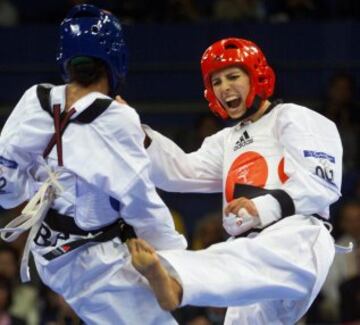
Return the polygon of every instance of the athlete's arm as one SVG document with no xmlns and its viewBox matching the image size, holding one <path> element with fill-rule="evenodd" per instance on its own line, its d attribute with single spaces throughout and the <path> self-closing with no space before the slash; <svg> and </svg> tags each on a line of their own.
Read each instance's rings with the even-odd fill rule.
<svg viewBox="0 0 360 325">
<path fill-rule="evenodd" d="M 224 134 L 220 132 L 205 139 L 200 149 L 194 152 L 187 154 L 171 140 L 147 126 L 143 126 L 147 134 L 151 140 L 151 143 L 147 149 L 152 164 L 151 169 L 151 177 L 157 187 L 167 191 L 182 192 L 200 192 L 205 193 L 218 192 L 222 192 L 222 185 L 224 149 Z"/>
<path fill-rule="evenodd" d="M 0 205 L 4 208 L 8 209 L 16 207 L 31 197 L 35 191 L 35 185 L 30 170 L 33 164 L 33 154 L 39 142 L 35 141 L 37 129 L 36 123 L 42 121 L 33 104 L 36 100 L 35 92 L 36 86 L 34 86 L 26 91 L 13 110 L 6 122 L 2 130 L 0 138 Z"/>
</svg>

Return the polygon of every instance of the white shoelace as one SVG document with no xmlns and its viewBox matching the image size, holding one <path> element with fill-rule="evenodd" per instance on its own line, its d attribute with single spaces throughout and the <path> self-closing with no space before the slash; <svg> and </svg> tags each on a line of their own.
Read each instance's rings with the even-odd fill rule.
<svg viewBox="0 0 360 325">
<path fill-rule="evenodd" d="M 0 238 L 7 242 L 11 242 L 15 240 L 24 232 L 31 229 L 29 233 L 23 253 L 21 261 L 20 271 L 21 281 L 26 282 L 30 281 L 30 275 L 28 263 L 29 262 L 30 248 L 31 244 L 39 230 L 43 221 L 57 194 L 64 190 L 58 181 L 58 178 L 61 172 L 52 172 L 51 167 L 46 166 L 49 177 L 47 179 L 41 186 L 37 192 L 24 208 L 19 216 L 14 219 L 3 228 L 0 231 Z"/>
</svg>

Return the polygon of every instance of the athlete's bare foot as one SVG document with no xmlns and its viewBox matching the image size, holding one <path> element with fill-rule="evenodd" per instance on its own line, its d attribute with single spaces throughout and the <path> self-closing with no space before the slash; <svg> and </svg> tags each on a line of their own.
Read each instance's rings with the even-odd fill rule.
<svg viewBox="0 0 360 325">
<path fill-rule="evenodd" d="M 178 281 L 169 275 L 166 269 L 161 265 L 160 260 L 155 250 L 145 241 L 141 239 L 131 239 L 126 242 L 132 257 L 132 263 L 136 270 L 144 276 L 149 282 L 162 309 L 169 311 L 176 309 L 179 305 L 182 297 L 182 288 Z"/>
<path fill-rule="evenodd" d="M 146 277 L 150 277 L 152 273 L 156 273 L 160 263 L 159 258 L 154 249 L 145 241 L 141 239 L 132 239 L 127 241 L 127 245 L 132 256 L 132 263 L 136 270 Z"/>
</svg>

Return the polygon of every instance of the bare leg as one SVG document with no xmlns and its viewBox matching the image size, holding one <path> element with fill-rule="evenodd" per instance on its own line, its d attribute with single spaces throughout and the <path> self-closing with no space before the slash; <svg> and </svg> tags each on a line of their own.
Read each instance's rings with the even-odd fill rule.
<svg viewBox="0 0 360 325">
<path fill-rule="evenodd" d="M 132 257 L 132 263 L 136 270 L 144 276 L 148 281 L 162 309 L 169 311 L 176 309 L 180 304 L 182 297 L 182 288 L 178 281 L 169 275 L 168 271 L 161 265 L 160 260 L 154 249 L 145 241 L 141 239 L 131 239 L 126 242 Z"/>
</svg>

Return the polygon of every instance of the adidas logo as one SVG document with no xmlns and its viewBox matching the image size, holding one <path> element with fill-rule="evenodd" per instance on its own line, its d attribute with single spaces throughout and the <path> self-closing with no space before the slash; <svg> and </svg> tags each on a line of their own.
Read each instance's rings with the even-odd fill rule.
<svg viewBox="0 0 360 325">
<path fill-rule="evenodd" d="M 242 135 L 240 137 L 235 144 L 233 151 L 235 151 L 245 146 L 246 145 L 253 143 L 254 140 L 249 135 L 247 131 L 244 131 Z"/>
</svg>

